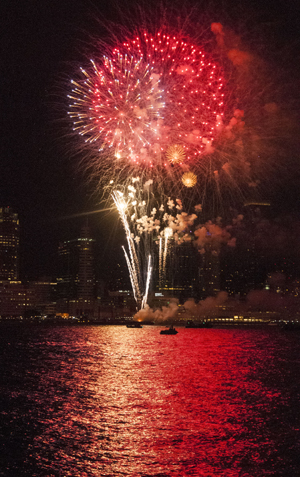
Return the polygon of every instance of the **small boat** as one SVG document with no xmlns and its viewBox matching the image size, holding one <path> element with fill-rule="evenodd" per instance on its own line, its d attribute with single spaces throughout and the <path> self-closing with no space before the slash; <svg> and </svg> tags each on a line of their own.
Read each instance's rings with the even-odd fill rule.
<svg viewBox="0 0 300 477">
<path fill-rule="evenodd" d="M 195 321 L 190 320 L 188 321 L 187 322 L 185 328 L 211 328 L 213 327 L 212 323 L 205 321 L 198 323 L 193 322 Z"/>
<path fill-rule="evenodd" d="M 179 332 L 172 326 L 174 325 L 170 326 L 170 328 L 163 330 L 160 331 L 160 334 L 167 335 L 175 335 Z"/>
<path fill-rule="evenodd" d="M 138 322 L 134 322 L 126 324 L 126 327 L 129 328 L 142 328 L 142 325 Z"/>
</svg>

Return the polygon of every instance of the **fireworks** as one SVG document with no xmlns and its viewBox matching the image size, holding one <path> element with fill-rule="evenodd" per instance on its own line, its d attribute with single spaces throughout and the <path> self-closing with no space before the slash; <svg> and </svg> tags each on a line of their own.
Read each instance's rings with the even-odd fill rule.
<svg viewBox="0 0 300 477">
<path fill-rule="evenodd" d="M 194 173 L 190 172 L 186 172 L 188 173 L 183 174 L 182 178 L 182 182 L 187 188 L 191 188 L 195 186 L 197 182 L 197 177 Z"/>
<path fill-rule="evenodd" d="M 131 183 L 120 190 L 115 190 L 112 195 L 126 234 L 128 252 L 123 248 L 135 299 L 140 308 L 144 308 L 147 304 L 150 282 L 153 275 L 153 268 L 156 268 L 159 288 L 165 287 L 167 261 L 171 243 L 180 243 L 186 241 L 186 233 L 191 228 L 198 217 L 196 213 L 190 215 L 183 211 L 183 204 L 179 198 L 175 201 L 170 198 L 166 201 L 161 203 L 156 202 L 150 190 L 151 183 L 142 184 L 139 178 L 131 178 Z M 194 211 L 201 211 L 199 204 Z M 156 255 L 159 260 L 156 264 Z"/>
<path fill-rule="evenodd" d="M 114 51 L 111 59 L 103 57 L 99 66 L 91 59 L 92 69 L 86 71 L 81 69 L 83 79 L 76 81 L 72 81 L 74 88 L 69 98 L 73 100 L 69 114 L 73 120 L 74 128 L 91 146 L 95 143 L 100 152 L 108 152 L 112 157 L 112 162 L 117 162 L 124 158 L 128 162 L 138 163 L 145 158 L 145 152 L 149 149 L 155 154 L 156 150 L 153 146 L 156 136 L 157 120 L 161 118 L 164 105 L 162 98 L 162 91 L 159 85 L 159 76 L 154 74 L 151 66 L 143 62 L 143 58 L 129 55 Z"/>
<path fill-rule="evenodd" d="M 140 210 L 144 211 L 146 203 L 144 200 L 138 203 L 136 199 L 140 198 L 136 194 L 136 190 L 134 186 L 130 185 L 128 187 L 129 192 L 127 196 L 122 192 L 117 190 L 112 193 L 113 199 L 124 227 L 129 251 L 129 257 L 124 247 L 123 248 L 133 291 L 134 297 L 138 306 L 142 309 L 146 306 L 152 272 L 151 259 L 151 251 L 147 238 L 143 243 L 143 251 L 140 245 L 141 238 L 140 237 L 142 226 L 138 225 L 135 230 L 140 234 L 134 235 L 129 224 L 141 222 L 148 228 L 148 222 L 149 218 L 142 215 L 142 219 L 138 219 Z M 146 269 L 146 280 L 143 273 Z M 132 215 L 132 209 L 134 209 L 134 213 Z M 145 259 L 148 261 L 146 266 Z"/>
<path fill-rule="evenodd" d="M 80 77 L 72 81 L 73 88 L 70 96 L 69 115 L 73 122 L 73 131 L 79 134 L 90 149 L 97 153 L 96 166 L 103 178 L 108 170 L 116 178 L 118 183 L 125 182 L 129 174 L 140 174 L 143 178 L 152 177 L 158 182 L 164 181 L 164 189 L 170 184 L 173 189 L 180 188 L 180 179 L 183 166 L 187 171 L 191 165 L 202 161 L 202 157 L 212 146 L 218 134 L 218 127 L 223 122 L 224 109 L 223 74 L 222 69 L 203 49 L 181 35 L 165 34 L 159 31 L 154 36 L 145 31 L 142 35 L 134 37 L 111 49 L 110 53 L 95 60 L 91 60 L 91 67 L 81 70 Z"/>
<path fill-rule="evenodd" d="M 210 58 L 203 49 L 189 40 L 185 40 L 180 36 L 159 32 L 155 35 L 150 35 L 146 32 L 124 43 L 123 47 L 131 53 L 136 51 L 153 67 L 155 72 L 160 75 L 164 93 L 166 108 L 164 119 L 161 129 L 161 148 L 164 152 L 169 144 L 177 143 L 181 145 L 185 151 L 188 160 L 192 160 L 200 155 L 205 151 L 207 143 L 212 143 L 216 135 L 218 125 L 222 119 L 224 111 L 223 73 L 221 67 Z"/>
<path fill-rule="evenodd" d="M 213 194 L 236 196 L 233 192 L 240 192 L 243 199 L 257 187 L 261 180 L 261 171 L 272 151 L 265 143 L 273 141 L 276 122 L 281 125 L 270 82 L 261 60 L 244 48 L 239 37 L 228 31 L 219 23 L 212 24 L 209 42 L 199 34 L 193 35 L 188 23 L 181 28 L 174 29 L 166 24 L 164 14 L 162 23 L 148 28 L 148 20 L 141 23 L 141 27 L 133 28 L 117 38 L 99 54 L 72 81 L 72 90 L 70 94 L 69 117 L 72 121 L 74 134 L 79 135 L 83 149 L 87 149 L 85 167 L 99 183 L 99 188 L 112 195 L 126 233 L 128 252 L 124 251 L 136 300 L 142 308 L 146 304 L 154 260 L 152 243 L 156 241 L 159 247 L 159 284 L 163 283 L 170 240 L 177 241 L 181 223 L 185 223 L 181 200 L 174 203 L 170 198 L 166 204 L 165 199 L 171 196 L 179 197 L 190 205 L 194 199 L 203 203 L 208 196 L 210 204 L 220 204 Z M 161 204 L 149 211 L 149 205 L 155 198 Z M 176 217 L 165 212 L 166 208 L 177 212 Z M 141 198 L 145 192 L 147 199 Z"/>
<path fill-rule="evenodd" d="M 112 195 L 113 199 L 118 211 L 124 227 L 126 235 L 129 251 L 130 258 L 123 246 L 123 248 L 128 268 L 133 291 L 135 300 L 139 306 L 143 303 L 145 295 L 143 295 L 141 288 L 141 284 L 140 263 L 137 255 L 136 248 L 130 229 L 128 221 L 126 212 L 127 208 L 127 203 L 123 195 L 120 191 L 114 191 Z"/>
<path fill-rule="evenodd" d="M 162 232 L 160 237 L 159 240 L 159 288 L 163 288 L 166 278 L 166 268 L 167 258 L 169 250 L 169 240 L 173 235 L 173 229 L 170 227 L 166 227 Z M 173 226 L 175 223 L 173 217 L 172 218 Z M 170 220 L 170 216 L 168 219 Z"/>
<path fill-rule="evenodd" d="M 99 189 L 110 194 L 117 184 L 125 184 L 132 175 L 137 175 L 145 181 L 151 178 L 160 194 L 179 196 L 188 193 L 181 177 L 186 173 L 193 172 L 198 178 L 191 197 L 198 192 L 205 207 L 205 196 L 219 195 L 221 199 L 225 196 L 244 197 L 250 196 L 270 174 L 272 159 L 275 155 L 274 139 L 279 137 L 280 128 L 287 123 L 281 121 L 281 111 L 272 75 L 268 72 L 265 62 L 244 45 L 242 39 L 218 23 L 207 24 L 199 22 L 195 30 L 191 16 L 181 21 L 182 26 L 166 22 L 169 12 L 164 10 L 163 21 L 151 25 L 151 15 L 125 30 L 121 28 L 110 32 L 112 38 L 109 44 L 103 44 L 91 63 L 80 70 L 72 82 L 72 90 L 70 94 L 69 117 L 73 123 L 74 134 L 79 136 L 78 147 L 87 152 L 81 163 L 91 174 L 94 183 L 99 181 Z M 221 200 L 213 200 L 209 203 L 221 204 Z M 108 186 L 113 180 L 113 187 Z"/>
<path fill-rule="evenodd" d="M 170 146 L 169 146 L 167 150 L 166 155 L 167 158 L 171 164 L 179 163 L 183 162 L 186 156 L 186 155 L 185 151 L 183 147 L 177 144 L 175 144 Z"/>
</svg>

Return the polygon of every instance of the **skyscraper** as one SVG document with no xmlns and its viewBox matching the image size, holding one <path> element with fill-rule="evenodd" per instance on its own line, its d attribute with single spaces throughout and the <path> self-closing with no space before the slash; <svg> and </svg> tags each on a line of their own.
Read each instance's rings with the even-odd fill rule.
<svg viewBox="0 0 300 477">
<path fill-rule="evenodd" d="M 210 243 L 205 246 L 205 251 L 201 258 L 201 266 L 199 270 L 200 296 L 202 300 L 210 296 L 216 296 L 220 290 L 220 266 L 219 251 L 214 249 Z"/>
<path fill-rule="evenodd" d="M 95 240 L 91 238 L 89 226 L 86 223 L 81 230 L 80 237 L 64 242 L 59 245 L 59 270 L 57 283 L 58 283 L 57 292 L 60 299 L 72 300 L 91 301 L 94 297 L 95 288 L 94 265 L 94 244 Z"/>
<path fill-rule="evenodd" d="M 237 238 L 235 247 L 226 247 L 221 255 L 221 288 L 232 295 L 246 296 L 251 290 L 263 288 L 270 265 L 264 251 L 259 245 L 260 241 L 264 242 L 264 231 L 268 230 L 269 226 L 269 218 L 271 221 L 272 211 L 271 204 L 268 202 L 249 201 L 244 204 L 243 213 L 242 227 L 239 231 Z M 270 248 L 271 242 L 266 246 Z"/>
<path fill-rule="evenodd" d="M 173 243 L 169 245 L 169 253 L 167 257 L 165 282 L 159 291 L 164 291 L 169 293 L 174 297 L 184 300 L 193 297 L 197 297 L 198 293 L 198 281 L 200 261 L 198 252 L 191 242 L 186 242 L 179 245 Z"/>
<path fill-rule="evenodd" d="M 14 281 L 18 280 L 19 274 L 19 222 L 18 215 L 9 207 L 0 207 L 0 280 L 5 280 Z"/>
<path fill-rule="evenodd" d="M 79 243 L 79 253 L 78 294 L 79 299 L 84 300 L 93 300 L 95 293 L 95 287 L 94 264 L 94 244 L 95 240 L 91 237 L 89 225 L 87 224 L 82 227 L 81 232 L 80 238 L 78 239 Z"/>
</svg>

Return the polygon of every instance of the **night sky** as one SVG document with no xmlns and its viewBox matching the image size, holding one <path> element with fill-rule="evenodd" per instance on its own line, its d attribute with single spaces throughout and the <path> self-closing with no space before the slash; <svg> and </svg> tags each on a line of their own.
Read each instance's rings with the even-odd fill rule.
<svg viewBox="0 0 300 477">
<path fill-rule="evenodd" d="M 0 8 L 1 27 L 0 90 L 0 118 L 1 122 L 0 145 L 0 206 L 12 206 L 19 215 L 21 227 L 21 278 L 32 278 L 54 274 L 58 242 L 75 237 L 84 218 L 65 218 L 99 208 L 99 200 L 78 170 L 77 164 L 78 158 L 67 135 L 66 114 L 66 96 L 69 92 L 67 80 L 72 78 L 75 67 L 79 67 L 83 58 L 82 51 L 87 50 L 91 37 L 103 34 L 97 18 L 115 19 L 114 10 L 109 1 L 59 0 L 2 0 Z M 275 2 L 238 2 L 217 1 L 209 5 L 211 20 L 222 22 L 222 17 L 239 33 L 250 39 L 258 31 L 264 35 L 267 46 L 261 45 L 261 51 L 267 51 L 270 45 L 282 73 L 282 81 L 287 78 L 300 86 L 299 71 L 300 35 L 299 31 L 300 9 L 297 1 L 282 1 Z M 124 239 L 117 225 L 117 213 L 103 214 L 90 216 L 91 225 L 99 246 L 98 265 L 105 264 L 107 253 L 114 249 L 118 254 Z M 298 154 L 295 152 L 292 164 L 295 169 L 291 171 L 290 180 L 273 191 L 273 197 L 281 208 L 280 213 L 293 208 L 294 215 L 300 217 Z M 300 105 L 295 97 L 294 110 Z M 126 12 L 127 2 L 122 2 L 122 7 Z"/>
</svg>

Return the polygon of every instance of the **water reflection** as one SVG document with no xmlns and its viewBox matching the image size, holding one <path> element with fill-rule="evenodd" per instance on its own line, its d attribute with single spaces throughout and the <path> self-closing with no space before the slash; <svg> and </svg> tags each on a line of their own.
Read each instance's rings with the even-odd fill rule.
<svg viewBox="0 0 300 477">
<path fill-rule="evenodd" d="M 300 474 L 299 447 L 299 340 L 297 336 L 281 333 L 277 330 L 209 329 L 180 329 L 177 336 L 161 336 L 157 327 L 144 327 L 140 329 L 128 329 L 124 327 L 100 327 L 60 328 L 53 329 L 37 328 L 7 335 L 3 352 L 4 372 L 2 387 L 4 398 L 3 416 L 5 422 L 2 434 L 5 453 L 3 460 L 4 475 L 57 476 L 265 476 L 295 476 Z"/>
</svg>

